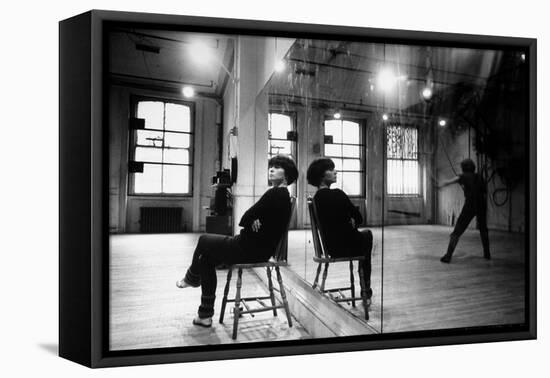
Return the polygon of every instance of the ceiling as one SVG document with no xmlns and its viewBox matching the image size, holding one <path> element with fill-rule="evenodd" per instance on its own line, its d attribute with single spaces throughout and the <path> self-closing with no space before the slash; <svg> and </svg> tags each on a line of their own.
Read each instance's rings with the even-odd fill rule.
<svg viewBox="0 0 550 378">
<path fill-rule="evenodd" d="M 345 107 L 365 110 L 382 108 L 399 111 L 411 108 L 423 102 L 422 91 L 428 84 L 435 95 L 446 94 L 459 83 L 483 89 L 488 79 L 500 71 L 504 53 L 496 50 L 437 47 L 342 41 L 297 39 L 286 55 L 286 67 L 284 71 L 273 74 L 267 88 L 271 96 L 279 101 L 302 102 L 306 99 L 328 107 Z M 179 92 L 184 85 L 192 85 L 201 95 L 222 98 L 229 78 L 227 71 L 232 71 L 235 36 L 215 34 L 174 31 L 120 28 L 112 31 L 109 41 L 109 71 L 112 82 Z M 384 83 L 379 80 L 382 72 L 386 72 L 389 78 L 388 88 L 383 89 Z"/>
</svg>

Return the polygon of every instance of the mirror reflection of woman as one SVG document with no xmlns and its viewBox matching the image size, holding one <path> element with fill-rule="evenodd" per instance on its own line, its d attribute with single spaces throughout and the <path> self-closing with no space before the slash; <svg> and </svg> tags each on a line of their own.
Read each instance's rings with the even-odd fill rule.
<svg viewBox="0 0 550 378">
<path fill-rule="evenodd" d="M 240 263 L 251 263 L 268 261 L 275 251 L 276 246 L 286 229 L 291 210 L 290 197 L 287 186 L 296 181 L 298 173 L 295 163 L 291 158 L 283 155 L 277 155 L 269 160 L 268 164 L 269 170 L 268 175 L 271 186 L 252 207 L 245 212 L 240 221 L 239 226 L 243 227 L 238 235 L 230 236 L 211 234 L 205 234 L 200 237 L 194 252 L 192 262 L 184 277 L 175 284 L 180 288 L 195 287 L 201 287 L 201 303 L 198 309 L 198 316 L 192 321 L 195 326 L 211 327 L 214 311 L 215 293 L 217 284 L 216 265 L 228 265 Z"/>
<path fill-rule="evenodd" d="M 335 258 L 341 257 L 366 256 L 361 264 L 364 276 L 366 294 L 368 299 L 372 298 L 371 279 L 371 257 L 373 241 L 373 236 L 370 230 L 358 230 L 357 226 L 362 223 L 363 219 L 357 207 L 353 205 L 346 193 L 339 189 L 330 189 L 331 185 L 337 182 L 337 172 L 333 161 L 328 158 L 320 158 L 313 161 L 310 165 L 307 172 L 307 182 L 317 188 L 314 199 L 325 243 L 330 257 Z"/>
</svg>

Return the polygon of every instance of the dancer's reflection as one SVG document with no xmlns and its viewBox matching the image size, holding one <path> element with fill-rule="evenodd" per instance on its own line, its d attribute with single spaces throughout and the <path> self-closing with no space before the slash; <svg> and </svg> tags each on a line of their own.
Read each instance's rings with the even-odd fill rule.
<svg viewBox="0 0 550 378">
<path fill-rule="evenodd" d="M 298 177 L 298 172 L 294 162 L 289 156 L 277 155 L 269 160 L 269 180 L 273 187 L 266 191 L 256 204 L 246 211 L 242 217 L 239 224 L 243 228 L 238 235 L 232 237 L 212 234 L 205 234 L 200 237 L 193 255 L 192 263 L 183 278 L 176 283 L 179 288 L 194 287 L 202 287 L 201 304 L 198 310 L 198 316 L 193 320 L 193 324 L 205 327 L 211 327 L 214 310 L 214 305 L 217 280 L 215 266 L 224 264 L 247 263 L 268 261 L 275 251 L 277 244 L 285 231 L 291 213 L 290 197 L 286 186 L 293 183 Z"/>
<path fill-rule="evenodd" d="M 461 168 L 463 173 L 449 180 L 444 182 L 439 186 L 441 188 L 456 183 L 460 184 L 464 192 L 465 202 L 454 229 L 450 236 L 450 240 L 446 254 L 440 260 L 445 263 L 450 263 L 452 255 L 460 237 L 464 232 L 474 216 L 476 216 L 483 246 L 484 259 L 491 259 L 489 247 L 489 242 L 486 218 L 486 208 L 487 204 L 486 193 L 486 186 L 484 181 L 480 174 L 476 173 L 476 167 L 474 162 L 470 159 L 466 159 L 461 162 Z"/>
<path fill-rule="evenodd" d="M 320 224 L 323 231 L 323 237 L 330 256 L 334 258 L 356 256 L 365 256 L 362 265 L 366 287 L 366 292 L 368 300 L 372 297 L 371 280 L 371 257 L 373 241 L 372 231 L 368 230 L 358 231 L 357 226 L 363 222 L 360 212 L 351 202 L 346 193 L 339 189 L 329 189 L 337 180 L 337 172 L 333 161 L 328 158 L 318 158 L 311 163 L 307 171 L 307 180 L 309 184 L 319 188 L 313 197 L 316 205 Z"/>
</svg>

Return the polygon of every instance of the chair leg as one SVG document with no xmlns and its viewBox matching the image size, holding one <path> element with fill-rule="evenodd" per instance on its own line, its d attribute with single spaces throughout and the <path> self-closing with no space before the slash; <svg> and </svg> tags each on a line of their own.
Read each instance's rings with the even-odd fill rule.
<svg viewBox="0 0 550 378">
<path fill-rule="evenodd" d="M 274 307 L 277 305 L 276 304 L 273 286 L 272 277 L 271 267 L 267 266 L 266 269 L 268 280 L 268 285 L 271 302 L 272 306 Z M 278 309 L 274 308 L 273 311 L 273 315 L 277 317 L 277 310 Z"/>
<path fill-rule="evenodd" d="M 234 314 L 234 320 L 233 331 L 232 340 L 236 340 L 237 337 L 238 323 L 240 315 L 240 304 L 241 298 L 242 276 L 242 268 L 238 268 L 237 286 L 235 299 Z"/>
<path fill-rule="evenodd" d="M 350 277 L 350 283 L 351 297 L 352 307 L 356 308 L 355 299 L 355 287 L 353 269 L 353 261 L 351 260 L 349 261 Z"/>
<path fill-rule="evenodd" d="M 367 297 L 367 291 L 362 264 L 359 261 L 359 274 L 361 291 L 361 295 L 363 306 L 365 313 L 365 319 L 369 321 L 369 306 L 370 308 L 369 300 Z"/>
<path fill-rule="evenodd" d="M 280 292 L 284 307 L 288 321 L 289 327 L 292 327 L 292 321 L 288 303 L 285 291 L 282 277 L 278 266 L 275 266 L 276 273 L 277 275 L 277 279 L 279 284 Z"/>
<path fill-rule="evenodd" d="M 232 267 L 229 267 L 229 271 L 228 269 L 226 284 L 224 290 L 224 294 L 221 307 L 219 322 L 222 323 L 224 318 L 225 310 L 227 302 L 227 298 L 229 293 L 231 277 L 232 277 Z"/>
<path fill-rule="evenodd" d="M 315 289 L 317 286 L 321 270 L 322 266 L 322 263 L 318 263 L 318 265 L 317 269 L 316 274 L 312 288 Z"/>
<path fill-rule="evenodd" d="M 321 292 L 324 292 L 325 288 L 326 278 L 327 278 L 328 270 L 329 263 L 327 262 L 325 265 L 323 273 L 322 281 L 320 287 Z"/>
</svg>

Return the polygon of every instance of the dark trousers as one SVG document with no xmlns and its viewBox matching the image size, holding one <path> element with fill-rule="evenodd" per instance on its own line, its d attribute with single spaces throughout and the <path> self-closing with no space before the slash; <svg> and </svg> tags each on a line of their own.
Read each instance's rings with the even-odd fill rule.
<svg viewBox="0 0 550 378">
<path fill-rule="evenodd" d="M 371 265 L 373 242 L 373 236 L 371 231 L 367 229 L 357 232 L 356 236 L 351 238 L 348 240 L 342 240 L 340 245 L 330 249 L 331 251 L 330 256 L 334 258 L 342 257 L 363 256 L 365 257 L 361 264 L 367 293 L 367 297 L 371 298 L 372 294 L 371 283 L 371 272 L 372 270 Z"/>
<path fill-rule="evenodd" d="M 485 206 L 476 207 L 471 205 L 465 204 L 458 218 L 453 231 L 451 234 L 447 252 L 447 255 L 451 256 L 455 249 L 459 239 L 466 229 L 473 218 L 476 217 L 483 247 L 484 254 L 487 256 L 490 254 L 489 249 L 489 241 Z"/>
<path fill-rule="evenodd" d="M 213 317 L 214 312 L 214 305 L 217 282 L 216 266 L 223 264 L 233 264 L 237 263 L 248 262 L 246 257 L 242 249 L 237 241 L 234 237 L 212 234 L 205 234 L 200 237 L 194 252 L 192 263 L 187 272 L 184 279 L 189 284 L 196 287 L 201 286 L 201 304 L 198 311 L 199 318 Z"/>
</svg>

